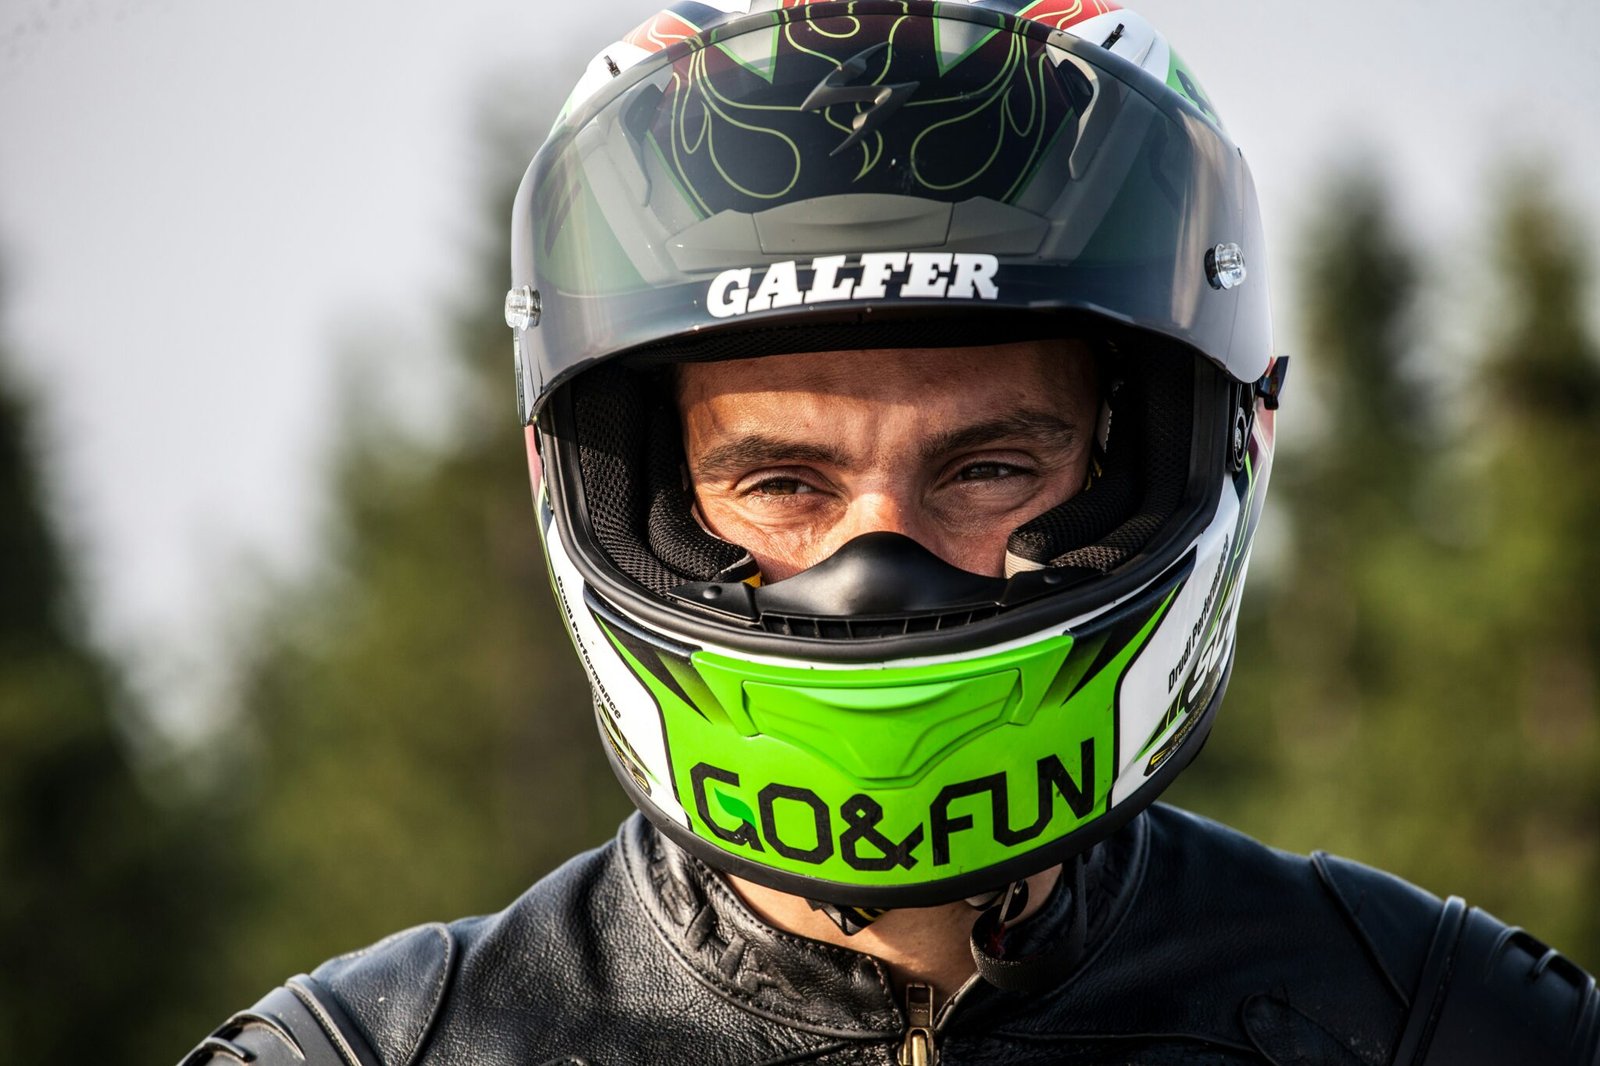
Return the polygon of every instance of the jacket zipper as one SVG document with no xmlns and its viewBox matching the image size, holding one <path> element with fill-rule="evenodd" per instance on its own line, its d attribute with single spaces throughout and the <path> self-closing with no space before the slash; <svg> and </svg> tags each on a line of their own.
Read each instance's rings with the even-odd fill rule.
<svg viewBox="0 0 1600 1066">
<path fill-rule="evenodd" d="M 934 1019 L 935 1015 L 933 989 L 927 984 L 913 983 L 906 986 L 906 1006 L 907 1028 L 897 1059 L 899 1066 L 937 1066 L 937 1051 L 935 1040 Z"/>
</svg>

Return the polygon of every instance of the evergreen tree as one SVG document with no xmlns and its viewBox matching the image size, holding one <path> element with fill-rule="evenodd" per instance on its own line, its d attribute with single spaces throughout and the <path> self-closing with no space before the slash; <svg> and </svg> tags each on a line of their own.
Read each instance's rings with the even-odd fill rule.
<svg viewBox="0 0 1600 1066">
<path fill-rule="evenodd" d="M 1209 749 L 1174 791 L 1173 798 L 1284 846 L 1318 846 L 1371 854 L 1364 824 L 1374 815 L 1391 825 L 1382 784 L 1351 785 L 1376 772 L 1362 741 L 1392 710 L 1384 700 L 1408 666 L 1404 641 L 1419 554 L 1413 503 L 1433 455 L 1423 444 L 1434 421 L 1416 351 L 1413 320 L 1418 274 L 1416 255 L 1397 231 L 1383 187 L 1365 170 L 1336 179 L 1318 199 L 1321 212 L 1306 240 L 1298 290 L 1305 321 L 1303 351 L 1296 351 L 1278 423 L 1279 442 L 1268 506 L 1287 529 L 1290 545 L 1279 573 L 1254 573 L 1241 616 L 1235 675 Z"/>
<path fill-rule="evenodd" d="M 209 837 L 177 800 L 159 802 L 143 787 L 128 757 L 116 708 L 128 700 L 113 669 L 83 639 L 67 561 L 44 510 L 27 404 L 0 368 L 0 964 L 0 1063 L 40 1063 L 75 1060 L 87 1050 L 117 1061 L 162 1061 L 192 1025 L 180 1008 L 203 976 L 190 947 L 215 935 L 217 865 L 206 860 Z"/>
<path fill-rule="evenodd" d="M 1504 745 L 1483 757 L 1500 772 L 1481 855 L 1493 867 L 1511 873 L 1495 888 L 1508 907 L 1513 899 L 1540 918 L 1535 930 L 1594 965 L 1600 962 L 1600 922 L 1592 902 L 1600 871 L 1600 479 L 1600 354 L 1587 317 L 1592 275 L 1582 228 L 1536 177 L 1526 173 L 1509 183 L 1493 244 L 1498 294 L 1479 373 L 1480 455 L 1470 493 L 1483 536 L 1462 597 L 1479 620 L 1473 693 L 1485 709 L 1482 741 Z"/>
<path fill-rule="evenodd" d="M 1584 315 L 1588 276 L 1573 223 L 1534 182 L 1505 198 L 1495 244 L 1499 300 L 1484 309 L 1480 402 L 1457 424 L 1438 418 L 1429 399 L 1443 392 L 1439 373 L 1419 360 L 1409 325 L 1418 267 L 1395 233 L 1378 188 L 1363 178 L 1330 199 L 1326 220 L 1311 237 L 1303 287 L 1308 332 L 1279 424 L 1284 438 L 1271 505 L 1286 511 L 1293 544 L 1281 573 L 1253 585 L 1241 629 L 1240 665 L 1212 747 L 1172 793 L 1180 800 L 1294 851 L 1322 846 L 1395 871 L 1435 891 L 1457 893 L 1546 938 L 1591 968 L 1600 962 L 1600 938 L 1590 888 L 1600 873 L 1600 686 L 1595 675 L 1600 636 L 1600 469 L 1587 459 L 1600 449 L 1600 366 Z M 1316 430 L 1292 445 L 1292 420 L 1304 412 Z"/>
<path fill-rule="evenodd" d="M 242 725 L 255 740 L 244 769 L 248 802 L 240 832 L 254 888 L 230 995 L 245 1002 L 287 976 L 406 925 L 498 909 L 562 860 L 608 839 L 629 808 L 596 743 L 592 697 L 549 593 L 512 391 L 510 342 L 497 303 L 505 288 L 503 226 L 496 225 L 493 251 L 480 257 L 472 301 L 457 325 L 451 358 L 468 370 L 455 439 L 437 447 L 409 443 L 390 417 L 349 405 L 334 485 L 335 549 L 315 579 L 280 593 L 261 624 L 244 680 Z M 492 201 L 498 223 L 511 190 L 502 188 Z"/>
</svg>

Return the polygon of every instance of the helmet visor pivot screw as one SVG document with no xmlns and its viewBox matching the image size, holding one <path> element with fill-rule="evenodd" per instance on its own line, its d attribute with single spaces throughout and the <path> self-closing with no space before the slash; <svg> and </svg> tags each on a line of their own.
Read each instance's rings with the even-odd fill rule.
<svg viewBox="0 0 1600 1066">
<path fill-rule="evenodd" d="M 527 285 L 510 290 L 506 295 L 504 307 L 505 322 L 512 330 L 521 331 L 537 325 L 540 317 L 540 301 L 538 292 Z"/>
<path fill-rule="evenodd" d="M 1238 244 L 1230 242 L 1224 242 L 1207 251 L 1205 261 L 1206 276 L 1213 288 L 1220 290 L 1230 290 L 1238 287 L 1246 280 L 1247 274 L 1242 250 Z"/>
</svg>

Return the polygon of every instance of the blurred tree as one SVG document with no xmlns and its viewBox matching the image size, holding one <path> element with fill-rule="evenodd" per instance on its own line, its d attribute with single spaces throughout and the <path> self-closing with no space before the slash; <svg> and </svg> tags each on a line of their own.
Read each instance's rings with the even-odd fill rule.
<svg viewBox="0 0 1600 1066">
<path fill-rule="evenodd" d="M 221 867 L 204 859 L 213 838 L 175 795 L 158 800 L 134 772 L 116 709 L 128 701 L 116 671 L 84 641 L 67 563 L 43 507 L 27 404 L 0 367 L 0 1063 L 42 1063 L 77 1059 L 92 1025 L 94 1052 L 121 1061 L 162 1061 L 193 1024 L 176 1009 L 202 980 L 194 946 L 214 935 L 221 897 L 215 890 Z"/>
<path fill-rule="evenodd" d="M 1485 309 L 1481 402 L 1462 421 L 1445 421 L 1433 405 L 1443 377 L 1420 360 L 1411 324 L 1418 268 L 1394 230 L 1379 186 L 1361 176 L 1335 190 L 1312 236 L 1301 289 L 1307 318 L 1305 358 L 1296 364 L 1286 405 L 1273 506 L 1286 511 L 1293 545 L 1280 572 L 1255 585 L 1242 621 L 1239 667 L 1211 748 L 1174 791 L 1174 798 L 1295 851 L 1323 846 L 1390 869 L 1440 893 L 1456 892 L 1547 938 L 1592 968 L 1600 961 L 1592 886 L 1599 875 L 1600 701 L 1595 662 L 1600 643 L 1600 469 L 1585 460 L 1600 448 L 1600 367 L 1584 316 L 1588 279 L 1573 225 L 1536 182 L 1522 182 L 1502 201 L 1496 248 L 1498 306 Z M 1313 429 L 1295 443 L 1291 420 L 1304 410 Z"/>
<path fill-rule="evenodd" d="M 1477 401 L 1482 430 L 1468 498 L 1476 505 L 1474 527 L 1482 532 L 1471 572 L 1463 575 L 1463 599 L 1478 624 L 1471 695 L 1485 710 L 1476 739 L 1488 763 L 1502 768 L 1481 855 L 1503 873 L 1497 895 L 1516 902 L 1538 931 L 1600 966 L 1600 918 L 1594 906 L 1594 886 L 1600 880 L 1600 481 L 1600 352 L 1590 328 L 1591 269 L 1583 230 L 1532 171 L 1507 179 L 1493 243 L 1498 298 L 1486 327 Z"/>
<path fill-rule="evenodd" d="M 509 342 L 497 305 L 504 285 L 503 227 L 496 225 L 493 252 L 478 257 L 474 300 L 455 328 L 451 357 L 467 370 L 454 437 L 435 447 L 408 441 L 391 416 L 363 407 L 356 393 L 347 404 L 335 483 L 335 549 L 322 574 L 280 593 L 258 627 L 244 672 L 241 728 L 252 733 L 240 795 L 247 797 L 238 836 L 253 887 L 235 957 L 236 972 L 215 1003 L 222 1013 L 300 970 L 410 924 L 499 909 L 559 862 L 608 838 L 629 808 L 594 738 L 592 697 L 549 594 L 513 399 Z M 502 187 L 492 199 L 497 224 L 511 191 Z"/>
<path fill-rule="evenodd" d="M 1433 420 L 1417 363 L 1412 327 L 1418 274 L 1415 254 L 1397 231 L 1379 180 L 1367 169 L 1338 178 L 1318 199 L 1320 213 L 1309 234 L 1298 287 L 1304 319 L 1304 354 L 1291 363 L 1268 507 L 1278 512 L 1292 542 L 1281 572 L 1255 575 L 1241 619 L 1237 665 L 1218 730 L 1204 757 L 1181 781 L 1172 798 L 1277 843 L 1371 853 L 1363 823 L 1388 804 L 1377 785 L 1365 785 L 1360 735 L 1390 710 L 1380 699 L 1408 666 L 1398 632 L 1407 630 L 1408 582 L 1418 550 L 1411 504 L 1432 453 L 1421 447 Z"/>
</svg>

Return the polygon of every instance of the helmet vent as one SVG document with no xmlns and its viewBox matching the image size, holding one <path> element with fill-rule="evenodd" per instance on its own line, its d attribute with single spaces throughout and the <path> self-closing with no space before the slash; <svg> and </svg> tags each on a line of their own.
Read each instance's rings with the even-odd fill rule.
<svg viewBox="0 0 1600 1066">
<path fill-rule="evenodd" d="M 779 635 L 833 639 L 867 639 L 944 631 L 992 618 L 1016 606 L 1100 575 L 1082 567 L 1023 572 L 1009 579 L 974 574 L 947 563 L 909 537 L 889 531 L 875 531 L 854 538 L 827 559 L 787 579 L 756 588 L 738 581 L 685 584 L 669 591 L 667 596 L 681 603 L 729 616 Z"/>
<path fill-rule="evenodd" d="M 812 617 L 762 614 L 761 627 L 778 635 L 827 639 L 870 639 L 939 631 L 966 625 L 997 616 L 1003 609 L 997 605 L 946 613 L 896 618 L 877 619 Z"/>
</svg>

